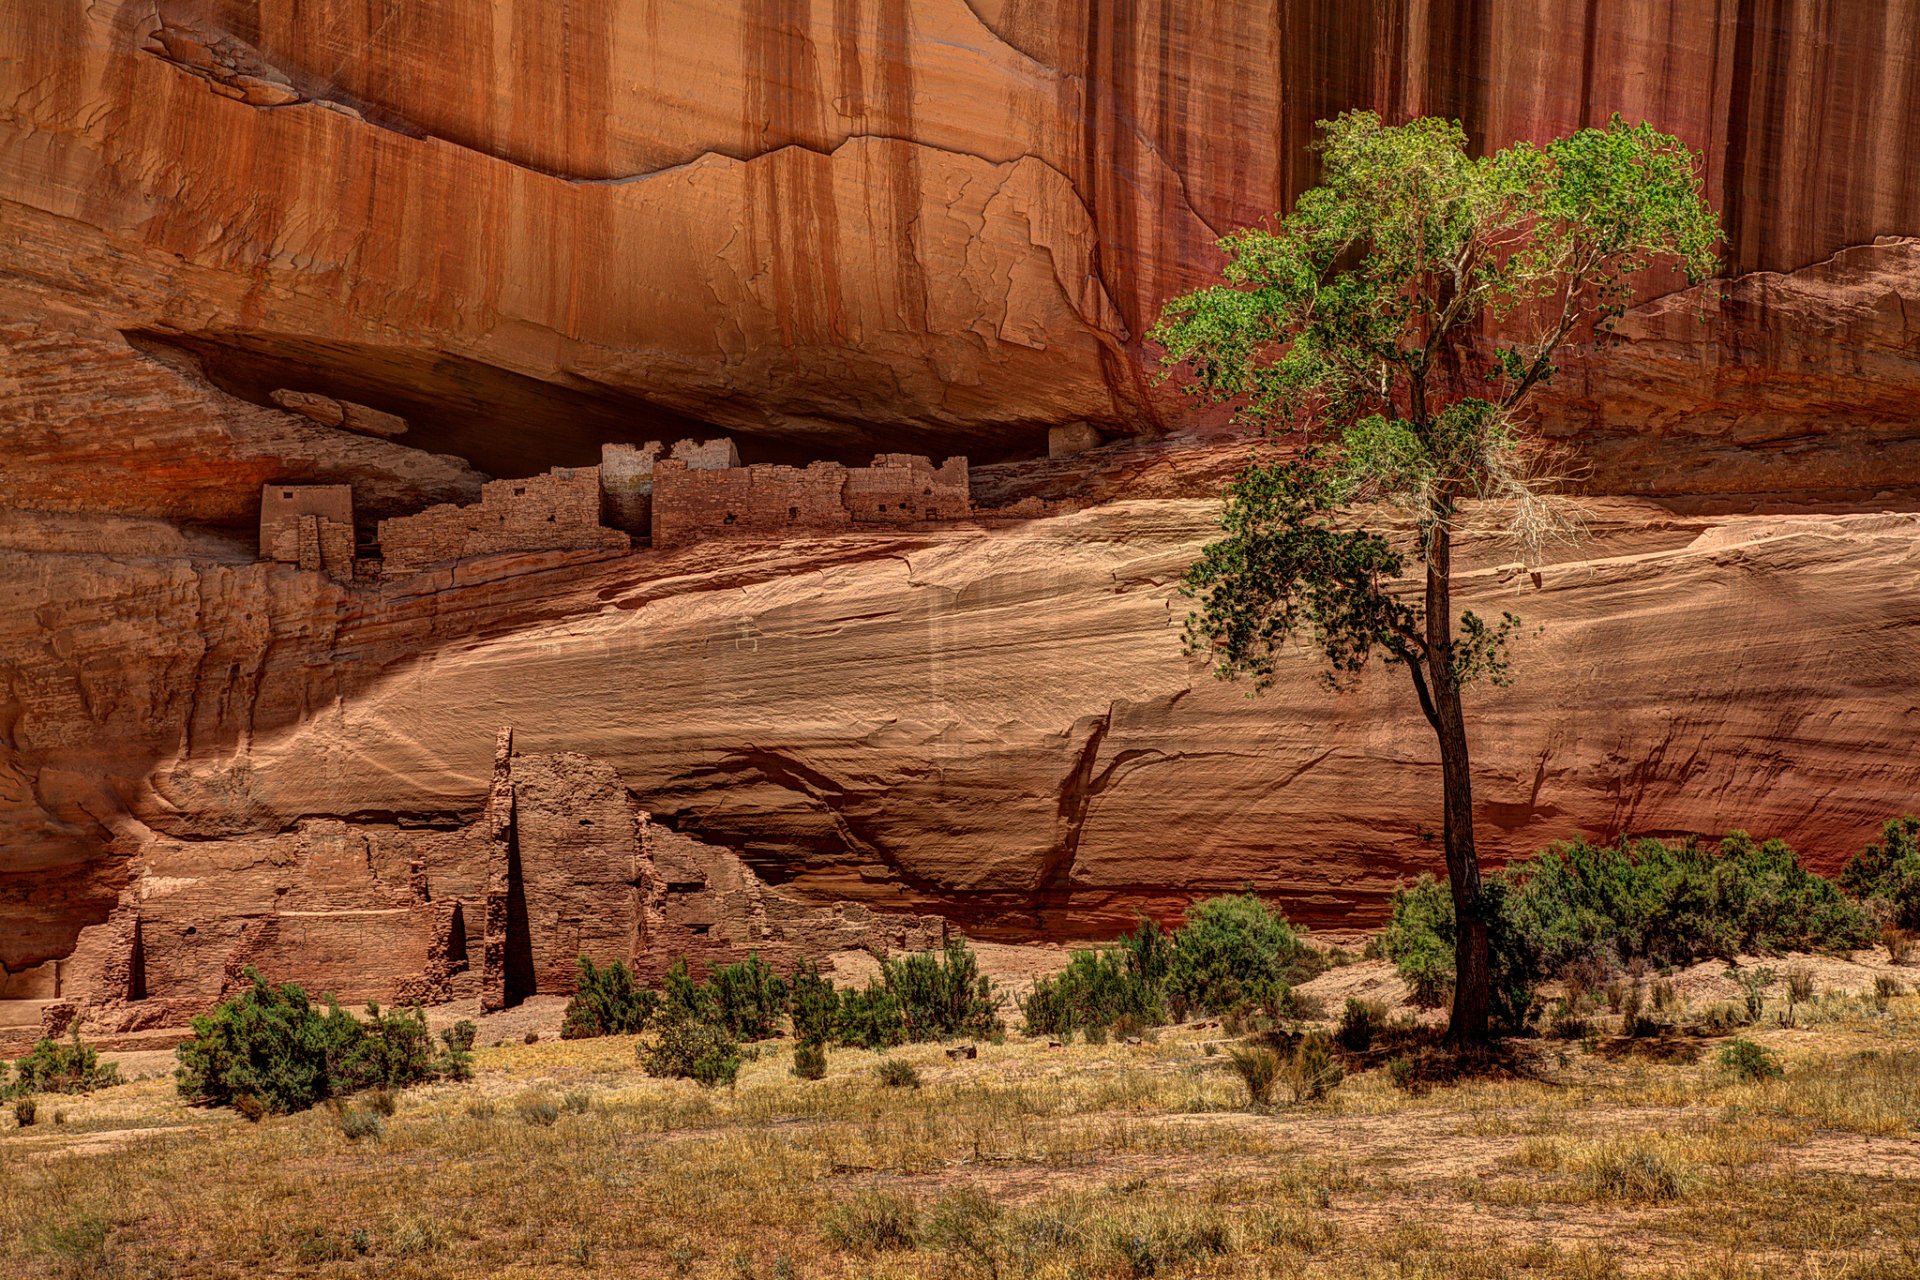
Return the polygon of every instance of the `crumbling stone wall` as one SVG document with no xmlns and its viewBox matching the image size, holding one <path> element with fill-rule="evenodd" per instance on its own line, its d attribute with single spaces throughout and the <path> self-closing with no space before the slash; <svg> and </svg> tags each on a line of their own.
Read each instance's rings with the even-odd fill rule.
<svg viewBox="0 0 1920 1280">
<path fill-rule="evenodd" d="M 414 573 L 434 564 L 479 555 L 511 551 L 595 549 L 626 550 L 631 544 L 627 534 L 601 525 L 602 498 L 599 467 L 557 468 L 543 475 L 484 484 L 480 503 L 467 505 L 439 504 L 415 515 L 382 520 L 377 529 L 386 575 Z"/>
<path fill-rule="evenodd" d="M 353 578 L 355 553 L 351 485 L 265 485 L 262 490 L 259 543 L 261 558 L 323 573 L 337 581 L 349 581 Z"/>
<path fill-rule="evenodd" d="M 803 468 L 763 464 L 723 470 L 695 470 L 679 459 L 663 459 L 655 463 L 652 523 L 654 547 L 677 547 L 713 537 L 844 530 L 859 523 L 900 526 L 967 517 L 971 509 L 966 458 L 952 458 L 936 469 L 927 457 L 883 453 L 867 468 L 850 468 L 826 461 Z"/>
</svg>

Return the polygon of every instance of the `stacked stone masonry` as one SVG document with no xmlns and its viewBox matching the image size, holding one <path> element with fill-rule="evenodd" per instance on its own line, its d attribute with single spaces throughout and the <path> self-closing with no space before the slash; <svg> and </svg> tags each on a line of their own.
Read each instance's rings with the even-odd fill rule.
<svg viewBox="0 0 1920 1280">
<path fill-rule="evenodd" d="M 350 581 L 354 571 L 354 535 L 351 485 L 296 486 L 266 485 L 262 491 L 260 526 L 261 558 L 324 573 L 337 581 Z"/>
<path fill-rule="evenodd" d="M 792 531 L 834 531 L 857 525 L 903 526 L 968 517 L 971 513 L 967 460 L 956 456 L 937 468 L 926 457 L 883 453 L 867 468 L 850 468 L 826 461 L 801 468 L 771 464 L 698 471 L 675 459 L 662 459 L 654 467 L 652 538 L 655 547 L 675 547 L 712 537 L 771 534 Z"/>
<path fill-rule="evenodd" d="M 629 549 L 628 535 L 601 523 L 602 498 L 599 467 L 555 469 L 543 475 L 491 482 L 483 486 L 481 502 L 469 505 L 440 504 L 418 514 L 380 521 L 378 535 L 386 575 L 416 572 L 436 563 L 501 552 L 535 550 Z"/>
</svg>

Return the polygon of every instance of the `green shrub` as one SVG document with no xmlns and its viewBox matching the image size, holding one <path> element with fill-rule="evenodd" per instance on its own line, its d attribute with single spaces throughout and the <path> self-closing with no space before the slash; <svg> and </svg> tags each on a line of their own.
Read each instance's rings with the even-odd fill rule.
<svg viewBox="0 0 1920 1280">
<path fill-rule="evenodd" d="M 824 1043 L 817 1040 L 800 1040 L 795 1043 L 793 1074 L 797 1077 L 808 1080 L 819 1080 L 826 1074 L 827 1056 Z"/>
<path fill-rule="evenodd" d="M 822 976 L 817 966 L 810 962 L 804 962 L 796 967 L 789 980 L 789 1009 L 794 1035 L 798 1041 L 824 1044 L 835 1038 L 839 1031 L 840 995 L 830 980 Z"/>
<path fill-rule="evenodd" d="M 1453 993 L 1455 933 L 1453 904 L 1449 886 L 1423 874 L 1409 887 L 1396 888 L 1391 901 L 1391 919 L 1381 938 L 1382 949 L 1409 987 L 1414 1004 L 1431 1009 L 1448 1003 Z M 1489 1009 L 1494 1021 L 1509 1030 L 1520 1030 L 1531 1020 L 1534 1010 L 1534 991 L 1539 975 L 1537 964 L 1513 917 L 1510 891 L 1499 873 L 1483 880 L 1483 904 L 1488 916 L 1491 988 Z"/>
<path fill-rule="evenodd" d="M 1334 1054 L 1332 1041 L 1324 1031 L 1314 1030 L 1300 1039 L 1286 1064 L 1285 1075 L 1296 1103 L 1319 1099 L 1337 1086 L 1344 1078 L 1344 1072 Z"/>
<path fill-rule="evenodd" d="M 894 1196 L 869 1192 L 835 1208 L 823 1222 L 823 1233 L 829 1243 L 843 1250 L 866 1253 L 909 1250 L 914 1248 L 918 1235 L 917 1216 L 911 1203 Z"/>
<path fill-rule="evenodd" d="M 754 952 L 743 962 L 712 968 L 705 985 L 709 993 L 710 1016 L 739 1040 L 750 1043 L 779 1035 L 788 1000 L 787 984 Z"/>
<path fill-rule="evenodd" d="M 713 1023 L 683 1016 L 672 1016 L 656 1022 L 654 1043 L 638 1048 L 644 1070 L 653 1077 L 691 1079 L 706 1087 L 734 1084 L 741 1064 L 739 1045 L 725 1028 Z"/>
<path fill-rule="evenodd" d="M 1251 892 L 1207 899 L 1190 910 L 1187 922 L 1174 936 L 1166 980 L 1167 996 L 1177 1007 L 1198 1008 L 1219 1014 L 1246 1001 L 1261 1002 L 1275 997 L 1285 986 L 1311 977 L 1322 966 L 1319 956 L 1306 945 L 1300 933 L 1256 895 Z"/>
<path fill-rule="evenodd" d="M 36 1122 L 37 1114 L 37 1102 L 31 1097 L 22 1097 L 15 1100 L 13 1108 L 16 1124 L 21 1128 L 30 1127 Z"/>
<path fill-rule="evenodd" d="M 1730 1041 L 1719 1054 L 1719 1064 L 1739 1082 L 1749 1083 L 1782 1077 L 1783 1073 L 1774 1055 L 1764 1047 L 1742 1037 Z"/>
<path fill-rule="evenodd" d="M 515 1106 L 516 1112 L 524 1122 L 537 1127 L 550 1127 L 558 1122 L 561 1111 L 560 1106 L 550 1097 L 540 1094 L 529 1094 L 517 1100 Z"/>
<path fill-rule="evenodd" d="M 376 1109 L 348 1106 L 341 1109 L 338 1115 L 338 1121 L 342 1134 L 352 1142 L 367 1138 L 379 1138 L 385 1135 L 385 1123 L 383 1117 Z"/>
<path fill-rule="evenodd" d="M 377 1086 L 396 1088 L 438 1078 L 464 1079 L 471 1073 L 467 1051 L 456 1047 L 459 1026 L 442 1035 L 442 1049 L 437 1052 L 419 1010 L 383 1011 L 369 1003 L 364 1023 L 329 999 L 324 1011 L 314 1005 L 298 984 L 271 985 L 250 967 L 245 973 L 252 986 L 193 1020 L 194 1037 L 178 1048 L 177 1090 L 186 1098 L 226 1106 L 245 1096 L 263 1111 L 282 1114 L 306 1109 L 333 1097 Z"/>
<path fill-rule="evenodd" d="M 663 1007 L 655 1016 L 683 1020 L 706 1020 L 710 1014 L 709 1000 L 711 992 L 702 984 L 696 983 L 690 975 L 687 961 L 682 957 L 668 970 L 663 983 Z"/>
<path fill-rule="evenodd" d="M 905 1030 L 898 1001 L 879 979 L 872 979 L 865 989 L 848 989 L 841 994 L 837 1023 L 837 1042 L 843 1046 L 882 1050 L 904 1042 Z"/>
<path fill-rule="evenodd" d="M 883 982 L 898 1004 L 906 1041 L 919 1042 L 964 1035 L 987 1035 L 994 1027 L 999 1003 L 989 978 L 979 973 L 977 959 L 963 939 L 952 939 L 940 953 L 922 952 L 883 961 Z"/>
<path fill-rule="evenodd" d="M 1387 1022 L 1387 1010 L 1382 1002 L 1348 997 L 1335 1038 L 1342 1047 L 1357 1054 L 1370 1049 Z"/>
<path fill-rule="evenodd" d="M 597 968 L 589 957 L 582 955 L 577 958 L 578 977 L 576 991 L 567 1005 L 561 1035 L 563 1039 L 589 1038 L 612 1035 L 637 1034 L 645 1029 L 658 1007 L 660 997 L 654 992 L 640 987 L 624 962 L 617 960 L 602 968 Z"/>
<path fill-rule="evenodd" d="M 40 1039 L 28 1053 L 14 1063 L 15 1082 L 9 1087 L 11 1092 L 77 1094 L 119 1083 L 118 1068 L 112 1064 L 100 1064 L 95 1049 L 82 1043 L 76 1026 L 66 1045 L 49 1038 Z"/>
<path fill-rule="evenodd" d="M 1853 856 L 1838 878 L 1842 888 L 1859 899 L 1878 904 L 1891 925 L 1906 931 L 1920 930 L 1920 817 L 1909 815 L 1885 823 L 1879 840 Z"/>
<path fill-rule="evenodd" d="M 1028 1035 L 1066 1036 L 1077 1030 L 1110 1027 L 1124 1020 L 1137 1027 L 1159 1025 L 1165 1021 L 1162 993 L 1165 971 L 1149 977 L 1136 962 L 1136 953 L 1128 945 L 1133 939 L 1124 935 L 1115 951 L 1075 950 L 1065 971 L 1037 981 L 1020 1006 Z M 1154 927 L 1147 921 L 1142 931 Z"/>
<path fill-rule="evenodd" d="M 886 1058 L 875 1065 L 875 1072 L 882 1084 L 891 1088 L 896 1087 L 919 1088 L 921 1081 L 918 1071 L 909 1063 L 899 1058 Z"/>
</svg>

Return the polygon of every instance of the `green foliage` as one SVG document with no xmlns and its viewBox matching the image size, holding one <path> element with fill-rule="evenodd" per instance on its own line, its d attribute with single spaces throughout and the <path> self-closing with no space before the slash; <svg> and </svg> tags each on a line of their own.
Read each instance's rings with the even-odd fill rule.
<svg viewBox="0 0 1920 1280">
<path fill-rule="evenodd" d="M 990 979 L 979 973 L 977 959 L 963 939 L 950 940 L 942 953 L 922 952 L 883 961 L 883 983 L 899 1004 L 905 1040 L 917 1042 L 963 1035 L 985 1035 L 993 1029 L 999 1004 Z"/>
<path fill-rule="evenodd" d="M 329 999 L 323 1012 L 297 984 L 272 985 L 250 968 L 245 972 L 251 987 L 220 1003 L 211 1013 L 193 1019 L 194 1037 L 176 1050 L 178 1091 L 186 1098 L 217 1105 L 233 1105 L 244 1097 L 246 1109 L 282 1114 L 306 1109 L 333 1097 L 377 1086 L 396 1088 L 438 1078 L 464 1079 L 470 1075 L 468 1051 L 457 1046 L 459 1027 L 444 1033 L 437 1052 L 419 1010 L 384 1011 L 369 1003 L 364 1023 Z"/>
<path fill-rule="evenodd" d="M 872 979 L 865 989 L 848 989 L 842 993 L 838 1015 L 837 1042 L 843 1046 L 882 1050 L 904 1042 L 905 1031 L 898 1000 L 879 979 Z"/>
<path fill-rule="evenodd" d="M 1804 868 L 1788 846 L 1777 840 L 1758 842 L 1740 831 L 1714 844 L 1645 839 L 1604 847 L 1575 839 L 1513 863 L 1483 881 L 1489 915 L 1494 1016 L 1513 1028 L 1524 1024 L 1538 979 L 1594 966 L 1603 972 L 1639 962 L 1658 967 L 1686 965 L 1705 957 L 1804 950 L 1845 951 L 1870 944 L 1874 931 L 1865 913 L 1844 898 L 1831 883 Z M 1380 942 L 1420 1005 L 1437 1008 L 1451 995 L 1454 973 L 1453 907 L 1447 887 L 1424 876 L 1394 894 L 1391 920 Z M 1749 993 L 1753 1021 L 1758 1016 L 1758 990 Z"/>
<path fill-rule="evenodd" d="M 706 1087 L 734 1084 L 741 1062 L 739 1044 L 725 1028 L 715 1023 L 682 1015 L 673 1015 L 657 1020 L 652 1045 L 642 1044 L 638 1050 L 645 1073 L 654 1077 L 691 1079 Z"/>
<path fill-rule="evenodd" d="M 1387 1010 L 1382 1002 L 1348 996 L 1335 1037 L 1342 1047 L 1354 1053 L 1363 1053 L 1369 1050 L 1387 1024 Z"/>
<path fill-rule="evenodd" d="M 1106 1029 L 1122 1023 L 1142 1027 L 1165 1022 L 1163 992 L 1174 963 L 1174 945 L 1152 920 L 1143 920 L 1134 934 L 1122 935 L 1112 950 L 1074 950 L 1064 972 L 1036 982 L 1021 1006 L 1028 1035 L 1067 1036 L 1078 1030 L 1103 1033 Z"/>
<path fill-rule="evenodd" d="M 1454 986 L 1455 920 L 1452 897 L 1448 887 L 1423 874 L 1409 887 L 1397 888 L 1392 899 L 1392 916 L 1382 939 L 1383 950 L 1409 986 L 1415 1005 L 1438 1007 L 1450 997 Z M 1540 973 L 1534 951 L 1513 918 L 1512 895 L 1501 874 L 1485 877 L 1482 888 L 1489 935 L 1490 1017 L 1511 1031 L 1523 1029 L 1534 1013 L 1534 992 Z"/>
<path fill-rule="evenodd" d="M 0 1095 L 38 1093 L 79 1094 L 120 1083 L 118 1069 L 112 1064 L 100 1064 L 95 1049 L 82 1043 L 76 1026 L 66 1045 L 49 1038 L 39 1039 L 28 1053 L 14 1063 L 15 1080 L 12 1085 L 0 1090 Z"/>
<path fill-rule="evenodd" d="M 384 1119 L 378 1111 L 357 1106 L 346 1106 L 338 1112 L 338 1123 L 343 1135 L 351 1141 L 383 1137 L 385 1133 Z"/>
<path fill-rule="evenodd" d="M 840 1010 L 840 995 L 830 980 L 821 975 L 817 965 L 810 962 L 804 962 L 796 967 L 789 981 L 789 1011 L 795 1037 L 802 1042 L 815 1042 L 823 1044 L 834 1038 L 838 1030 Z"/>
<path fill-rule="evenodd" d="M 1322 1098 L 1344 1079 L 1344 1071 L 1334 1053 L 1332 1041 L 1324 1031 L 1315 1030 L 1303 1036 L 1295 1046 L 1287 1063 L 1285 1074 L 1296 1103 Z"/>
<path fill-rule="evenodd" d="M 37 1115 L 37 1104 L 35 1099 L 31 1097 L 20 1097 L 15 1100 L 13 1107 L 16 1125 L 21 1128 L 30 1127 L 36 1123 Z"/>
<path fill-rule="evenodd" d="M 1856 897 L 1876 906 L 1889 924 L 1904 931 L 1920 930 L 1920 817 L 1909 815 L 1885 823 L 1880 839 L 1853 856 L 1839 877 L 1841 887 Z"/>
<path fill-rule="evenodd" d="M 1176 933 L 1166 985 L 1168 997 L 1178 1006 L 1223 1012 L 1245 1002 L 1264 1002 L 1280 998 L 1289 984 L 1311 977 L 1320 967 L 1319 957 L 1306 945 L 1301 934 L 1252 892 L 1211 898 L 1193 907 L 1185 925 Z"/>
<path fill-rule="evenodd" d="M 825 1076 L 827 1065 L 827 1055 L 824 1043 L 818 1040 L 802 1039 L 795 1042 L 793 1074 L 801 1079 L 818 1080 Z"/>
<path fill-rule="evenodd" d="M 684 1020 L 690 1019 L 697 1020 L 707 1017 L 710 1011 L 708 1006 L 709 991 L 691 978 L 687 962 L 683 957 L 671 967 L 665 976 L 663 988 L 663 1008 L 658 1015 Z"/>
<path fill-rule="evenodd" d="M 659 995 L 640 986 L 625 963 L 618 960 L 598 969 L 589 957 L 582 955 L 577 958 L 578 976 L 576 992 L 568 1002 L 561 1032 L 563 1040 L 613 1035 L 636 1034 L 645 1029 L 659 1004 Z"/>
<path fill-rule="evenodd" d="M 1282 1062 L 1278 1053 L 1270 1047 L 1263 1045 L 1230 1048 L 1227 1063 L 1249 1091 L 1249 1107 L 1262 1107 L 1270 1103 L 1273 1090 L 1281 1075 Z"/>
<path fill-rule="evenodd" d="M 714 967 L 704 985 L 709 993 L 710 1015 L 739 1040 L 748 1042 L 770 1038 L 780 1033 L 780 1022 L 787 1009 L 787 984 L 754 952 L 742 962 Z"/>
<path fill-rule="evenodd" d="M 1719 1055 L 1719 1065 L 1741 1083 L 1750 1083 L 1782 1077 L 1783 1073 L 1774 1055 L 1761 1045 L 1741 1037 L 1728 1042 Z"/>
</svg>

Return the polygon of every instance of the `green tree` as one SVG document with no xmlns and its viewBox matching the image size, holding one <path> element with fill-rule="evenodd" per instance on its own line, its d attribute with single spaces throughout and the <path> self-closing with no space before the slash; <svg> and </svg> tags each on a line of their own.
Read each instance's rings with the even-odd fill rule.
<svg viewBox="0 0 1920 1280">
<path fill-rule="evenodd" d="M 1421 711 L 1438 739 L 1443 778 L 1445 855 L 1458 929 L 1451 1039 L 1482 1042 L 1488 1029 L 1488 936 L 1475 843 L 1463 688 L 1479 676 L 1504 684 L 1516 618 L 1455 613 L 1452 544 L 1473 499 L 1489 499 L 1509 517 L 1504 531 L 1528 545 L 1575 528 L 1553 495 L 1557 459 L 1527 424 L 1529 398 L 1553 376 L 1555 351 L 1591 326 L 1603 332 L 1631 302 L 1647 268 L 1678 266 L 1695 280 L 1713 270 L 1720 224 L 1703 199 L 1698 156 L 1671 136 L 1618 120 L 1538 147 L 1524 142 L 1475 158 L 1458 123 L 1429 118 L 1389 127 L 1371 113 L 1353 112 L 1321 125 L 1322 179 L 1283 217 L 1224 237 L 1224 280 L 1170 302 L 1153 334 L 1192 394 L 1236 407 L 1240 419 L 1286 441 L 1284 457 L 1251 463 L 1228 488 L 1219 538 L 1188 571 L 1190 645 L 1215 657 L 1217 675 L 1271 685 L 1283 645 L 1304 634 L 1325 654 L 1330 684 L 1346 684 L 1375 656 L 1407 667 Z M 1384 506 L 1412 517 L 1370 526 Z M 1411 560 L 1425 582 L 1402 582 Z"/>
</svg>

